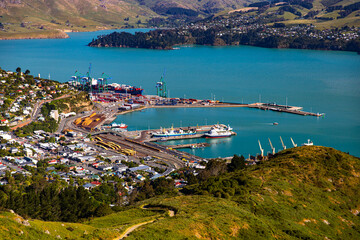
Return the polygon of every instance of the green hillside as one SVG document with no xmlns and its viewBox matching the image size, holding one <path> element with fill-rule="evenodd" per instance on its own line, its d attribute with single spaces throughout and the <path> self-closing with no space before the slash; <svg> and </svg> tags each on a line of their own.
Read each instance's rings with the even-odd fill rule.
<svg viewBox="0 0 360 240">
<path fill-rule="evenodd" d="M 219 11 L 241 7 L 247 1 L 243 0 L 204 0 L 200 1 L 184 0 L 177 1 L 169 0 L 150 1 L 144 0 L 110 0 L 104 1 L 92 0 L 0 0 L 0 39 L 13 38 L 58 37 L 67 37 L 63 32 L 80 31 L 91 31 L 103 29 L 118 28 L 145 27 L 144 23 L 153 18 L 165 18 L 177 15 L 177 17 L 203 17 Z"/>
<path fill-rule="evenodd" d="M 359 191 L 360 177 L 360 159 L 330 148 L 314 146 L 312 147 L 299 147 L 280 152 L 273 158 L 261 164 L 234 171 L 224 170 L 222 163 L 210 164 L 204 172 L 199 175 L 197 184 L 190 185 L 174 197 L 156 197 L 138 203 L 137 207 L 79 224 L 67 223 L 51 223 L 34 220 L 29 221 L 30 226 L 26 226 L 15 220 L 16 216 L 7 212 L 0 213 L 0 238 L 8 239 L 20 236 L 24 239 L 42 239 L 59 236 L 63 238 L 84 239 L 111 239 L 121 234 L 129 227 L 139 223 L 148 223 L 137 228 L 129 235 L 128 239 L 290 239 L 360 239 L 360 195 Z M 175 214 L 172 218 L 164 211 L 154 211 L 154 206 L 163 209 L 172 209 Z M 140 209 L 145 205 L 152 205 L 152 209 Z"/>
<path fill-rule="evenodd" d="M 360 217 L 356 215 L 360 209 L 360 195 L 359 191 L 360 175 L 360 160 L 334 149 L 314 146 L 315 147 L 302 147 L 283 151 L 274 158 L 260 165 L 211 178 L 204 182 L 187 189 L 200 195 L 183 196 L 171 199 L 154 199 L 151 203 L 172 206 L 178 209 L 177 217 L 168 219 L 144 226 L 143 230 L 134 232 L 129 239 L 140 239 L 146 236 L 153 236 L 146 239 L 156 239 L 160 236 L 165 236 L 169 239 L 183 239 L 187 237 L 191 239 L 201 238 L 212 239 L 253 239 L 257 238 L 264 239 L 360 239 Z"/>
</svg>

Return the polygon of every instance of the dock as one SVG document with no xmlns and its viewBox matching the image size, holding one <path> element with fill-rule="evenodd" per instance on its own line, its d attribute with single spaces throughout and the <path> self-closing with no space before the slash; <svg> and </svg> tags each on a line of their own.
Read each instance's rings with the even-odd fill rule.
<svg viewBox="0 0 360 240">
<path fill-rule="evenodd" d="M 171 145 L 165 145 L 169 148 L 174 149 L 178 149 L 189 148 L 193 149 L 198 148 L 202 148 L 210 146 L 210 144 L 208 143 L 193 143 L 189 144 L 185 144 Z"/>
<path fill-rule="evenodd" d="M 313 116 L 320 117 L 324 115 L 324 113 L 316 113 L 304 111 L 302 110 L 303 108 L 301 107 L 284 105 L 280 105 L 275 103 L 254 103 L 247 106 L 250 108 L 255 108 L 263 110 L 269 110 L 278 112 L 282 112 L 300 115 L 305 116 Z"/>
</svg>

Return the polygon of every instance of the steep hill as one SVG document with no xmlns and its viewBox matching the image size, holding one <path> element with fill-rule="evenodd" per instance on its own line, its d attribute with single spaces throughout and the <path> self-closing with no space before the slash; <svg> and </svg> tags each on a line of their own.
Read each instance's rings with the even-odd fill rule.
<svg viewBox="0 0 360 240">
<path fill-rule="evenodd" d="M 203 0 L 199 1 L 185 0 L 173 1 L 175 0 L 160 0 L 156 1 L 144 0 L 0 0 L 0 38 L 21 38 L 46 37 L 47 34 L 51 37 L 66 37 L 63 31 L 90 31 L 100 29 L 127 27 L 144 27 L 143 23 L 154 17 L 183 16 L 201 17 L 224 10 L 239 8 L 248 1 L 244 0 Z"/>
<path fill-rule="evenodd" d="M 175 197 L 157 197 L 140 202 L 137 207 L 79 224 L 52 222 L 44 222 L 37 220 L 24 221 L 16 215 L 6 212 L 0 213 L 0 238 L 7 239 L 18 237 L 25 239 L 51 239 L 57 237 L 79 239 L 110 239 L 121 234 L 127 229 L 140 223 L 147 223 L 135 229 L 127 239 L 260 239 L 360 239 L 360 194 L 359 190 L 360 178 L 360 159 L 330 148 L 314 146 L 312 147 L 299 147 L 280 152 L 273 158 L 259 165 L 247 167 L 243 169 L 225 173 L 189 186 L 180 194 Z M 164 211 L 153 211 L 157 209 L 171 209 L 175 216 Z M 145 205 L 149 209 L 141 209 Z"/>
<path fill-rule="evenodd" d="M 192 195 L 173 198 L 151 200 L 152 204 L 167 205 L 178 209 L 176 217 L 144 226 L 142 230 L 134 232 L 128 239 L 140 239 L 146 236 L 150 239 L 155 239 L 159 236 L 165 236 L 170 239 L 196 238 L 213 239 L 254 239 L 258 238 L 265 239 L 360 239 L 360 233 L 360 194 L 359 190 L 360 178 L 360 160 L 334 149 L 314 146 L 315 147 L 302 147 L 283 151 L 274 158 L 260 165 L 212 178 L 198 185 L 189 187 L 188 191 L 201 195 Z"/>
</svg>

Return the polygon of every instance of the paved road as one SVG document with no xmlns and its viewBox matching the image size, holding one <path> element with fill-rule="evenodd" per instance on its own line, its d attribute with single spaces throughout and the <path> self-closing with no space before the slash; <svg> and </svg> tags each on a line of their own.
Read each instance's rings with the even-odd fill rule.
<svg viewBox="0 0 360 240">
<path fill-rule="evenodd" d="M 61 96 L 57 98 L 50 100 L 44 100 L 39 103 L 40 102 L 35 103 L 35 105 L 32 113 L 30 119 L 27 120 L 22 122 L 11 128 L 11 130 L 15 130 L 29 124 L 33 121 L 37 119 L 38 115 L 39 115 L 43 104 L 49 102 L 60 99 L 66 98 L 72 96 L 72 95 L 67 94 L 62 96 Z"/>
</svg>

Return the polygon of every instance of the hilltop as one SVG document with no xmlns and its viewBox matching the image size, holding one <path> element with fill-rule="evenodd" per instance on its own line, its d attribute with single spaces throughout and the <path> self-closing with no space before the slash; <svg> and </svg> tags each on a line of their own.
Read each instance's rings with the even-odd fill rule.
<svg viewBox="0 0 360 240">
<path fill-rule="evenodd" d="M 197 19 L 219 11 L 230 10 L 242 7 L 246 1 L 242 0 L 204 0 L 200 1 L 182 0 L 161 0 L 157 1 L 143 0 L 109 0 L 105 1 L 93 0 L 78 0 L 74 1 L 70 0 L 0 0 L 0 39 L 19 38 L 44 38 L 48 37 L 57 38 L 63 38 L 68 36 L 64 32 L 81 31 L 92 31 L 104 29 L 146 27 L 149 20 L 154 19 L 154 22 L 161 21 L 171 18 L 175 21 L 182 19 Z"/>
<path fill-rule="evenodd" d="M 177 27 L 214 17 L 219 17 L 225 20 L 235 15 L 260 18 L 258 23 L 262 24 L 265 17 L 267 23 L 281 23 L 288 26 L 302 24 L 315 25 L 317 29 L 327 29 L 340 28 L 345 26 L 352 27 L 360 27 L 360 1 L 348 0 L 308 0 L 304 1 L 294 0 L 275 1 L 237 0 L 201 0 L 197 1 L 187 0 L 160 0 L 156 1 L 150 0 L 109 0 L 105 1 L 91 0 L 74 1 L 70 0 L 44 0 L 0 0 L 0 39 L 27 38 L 65 38 L 69 36 L 65 32 L 92 31 L 105 29 L 157 27 Z"/>
<path fill-rule="evenodd" d="M 166 205 L 178 209 L 176 218 L 169 218 L 163 221 L 144 226 L 142 231 L 137 231 L 128 239 L 140 239 L 146 236 L 151 239 L 155 239 L 159 236 L 165 236 L 172 239 L 181 239 L 185 237 L 213 239 L 217 238 L 226 239 L 253 239 L 257 238 L 272 239 L 356 239 L 360 237 L 360 220 L 358 215 L 360 208 L 360 194 L 358 190 L 360 181 L 360 159 L 330 148 L 314 146 L 312 147 L 300 147 L 283 151 L 278 154 L 272 159 L 259 165 L 211 177 L 206 180 L 186 188 L 188 196 L 181 196 L 174 198 L 156 199 L 149 201 L 153 204 Z"/>
<path fill-rule="evenodd" d="M 49 223 L 36 220 L 23 221 L 15 220 L 16 216 L 6 212 L 1 213 L 0 218 L 3 227 L 0 231 L 0 236 L 6 240 L 20 235 L 28 239 L 56 238 L 58 234 L 61 238 L 73 238 L 110 239 L 121 234 L 126 228 L 142 222 L 147 223 L 131 233 L 128 239 L 196 239 L 200 238 L 213 239 L 252 239 L 256 238 L 271 239 L 356 239 L 360 237 L 360 220 L 358 215 L 360 210 L 360 194 L 358 188 L 360 181 L 360 159 L 330 148 L 314 146 L 295 148 L 282 151 L 269 160 L 258 165 L 245 167 L 231 163 L 227 170 L 223 162 L 217 161 L 208 164 L 206 170 L 198 175 L 197 180 L 187 178 L 193 183 L 186 187 L 175 197 L 159 196 L 139 202 L 131 208 L 101 218 L 97 218 L 77 224 L 56 222 Z M 175 215 L 169 215 L 163 209 L 171 209 Z M 142 209 L 144 205 L 152 208 Z M 156 221 L 147 224 L 151 219 Z M 158 211 L 154 211 L 157 206 Z"/>
</svg>

